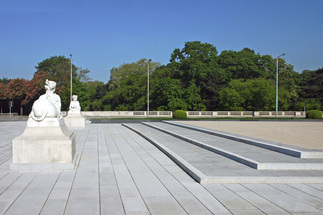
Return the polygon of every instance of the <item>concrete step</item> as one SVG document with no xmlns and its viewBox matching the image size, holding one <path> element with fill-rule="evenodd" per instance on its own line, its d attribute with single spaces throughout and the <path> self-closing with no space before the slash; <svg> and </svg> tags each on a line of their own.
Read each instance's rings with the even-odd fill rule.
<svg viewBox="0 0 323 215">
<path fill-rule="evenodd" d="M 162 151 L 193 178 L 200 183 L 318 183 L 323 182 L 323 171 L 319 170 L 300 170 L 296 171 L 284 170 L 262 170 L 260 171 L 256 169 L 238 162 L 225 156 L 218 154 L 194 144 L 190 144 L 186 141 L 173 136 L 151 127 L 141 124 L 123 124 L 149 141 Z"/>
<path fill-rule="evenodd" d="M 239 141 L 216 136 L 198 131 L 163 123 L 143 123 L 143 124 L 154 128 L 163 132 L 171 135 L 216 153 L 225 156 L 238 162 L 242 163 L 258 170 L 323 170 L 323 159 L 302 159 L 294 157 L 265 148 L 252 145 Z"/>
<path fill-rule="evenodd" d="M 169 121 L 163 121 L 163 122 L 168 124 L 190 129 L 217 136 L 237 141 L 256 146 L 264 148 L 292 156 L 300 158 L 323 158 L 323 151 L 319 150 L 313 150 L 302 148 L 290 146 L 284 144 L 276 143 L 268 141 L 258 140 L 254 138 L 246 137 L 240 136 L 242 135 L 231 134 L 224 132 L 212 130 L 195 126 L 183 124 L 181 123 Z"/>
</svg>

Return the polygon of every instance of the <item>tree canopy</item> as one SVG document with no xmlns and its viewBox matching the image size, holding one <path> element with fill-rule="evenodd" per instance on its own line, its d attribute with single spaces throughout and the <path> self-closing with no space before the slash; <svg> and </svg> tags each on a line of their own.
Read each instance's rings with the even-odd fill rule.
<svg viewBox="0 0 323 215">
<path fill-rule="evenodd" d="M 262 55 L 249 48 L 245 48 L 239 51 L 224 50 L 219 54 L 216 47 L 211 44 L 198 41 L 185 42 L 184 48 L 175 48 L 171 54 L 169 63 L 165 65 L 143 58 L 135 62 L 123 64 L 110 70 L 110 80 L 106 83 L 99 81 L 92 81 L 89 77 L 90 70 L 77 67 L 72 64 L 73 80 L 73 94 L 78 95 L 82 110 L 146 110 L 147 104 L 147 75 L 149 62 L 150 93 L 149 98 L 150 110 L 170 110 L 174 111 L 178 109 L 199 111 L 204 110 L 246 110 L 250 111 L 275 110 L 276 59 L 268 55 Z M 71 60 L 63 56 L 52 56 L 35 65 L 36 71 L 32 80 L 0 78 L 0 96 L 2 107 L 7 107 L 8 101 L 14 101 L 14 109 L 16 110 L 24 108 L 24 114 L 28 114 L 32 104 L 39 96 L 45 92 L 44 85 L 46 78 L 57 82 L 56 92 L 61 96 L 62 104 L 62 110 L 67 110 L 70 100 L 70 78 Z M 305 105 L 307 110 L 314 109 L 321 109 L 323 104 L 323 68 L 313 71 L 305 70 L 300 74 L 294 71 L 293 66 L 289 64 L 283 59 L 279 57 L 279 110 L 303 110 Z"/>
</svg>

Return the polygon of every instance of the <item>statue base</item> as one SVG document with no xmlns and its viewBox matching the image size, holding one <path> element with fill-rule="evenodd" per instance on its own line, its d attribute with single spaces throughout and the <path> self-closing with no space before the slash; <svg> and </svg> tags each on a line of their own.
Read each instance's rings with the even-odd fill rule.
<svg viewBox="0 0 323 215">
<path fill-rule="evenodd" d="M 63 118 L 60 119 L 56 118 L 46 118 L 40 122 L 35 121 L 29 117 L 25 130 L 22 135 L 13 139 L 13 147 L 12 162 L 10 166 L 10 170 L 39 170 L 44 169 L 51 170 L 74 169 L 76 160 L 75 155 L 75 146 L 76 142 L 74 133 L 67 128 Z"/>
<path fill-rule="evenodd" d="M 67 127 L 82 128 L 84 129 L 85 128 L 85 124 L 86 120 L 81 114 L 80 111 L 68 111 L 68 115 L 65 118 L 65 122 L 67 126 Z"/>
</svg>

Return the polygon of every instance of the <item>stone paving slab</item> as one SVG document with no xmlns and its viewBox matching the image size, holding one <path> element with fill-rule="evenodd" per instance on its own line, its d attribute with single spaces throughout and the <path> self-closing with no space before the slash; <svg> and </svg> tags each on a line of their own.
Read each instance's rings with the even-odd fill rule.
<svg viewBox="0 0 323 215">
<path fill-rule="evenodd" d="M 214 184 L 202 185 L 197 183 L 164 154 L 152 144 L 135 133 L 119 124 L 103 124 L 87 125 L 84 130 L 75 130 L 77 142 L 76 151 L 79 156 L 76 170 L 52 171 L 9 171 L 10 160 L 10 156 L 0 164 L 0 214 L 123 214 L 274 214 L 307 213 L 322 214 L 323 184 Z M 5 140 L 10 140 L 22 133 L 26 122 L 0 122 L 0 154 L 10 147 Z M 7 129 L 11 132 L 1 132 Z"/>
</svg>

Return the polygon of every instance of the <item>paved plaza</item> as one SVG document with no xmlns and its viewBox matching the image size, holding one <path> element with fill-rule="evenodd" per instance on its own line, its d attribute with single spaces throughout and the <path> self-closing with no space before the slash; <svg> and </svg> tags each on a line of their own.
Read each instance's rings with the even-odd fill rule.
<svg viewBox="0 0 323 215">
<path fill-rule="evenodd" d="M 1 121 L 0 127 L 0 214 L 126 214 L 273 214 L 323 214 L 323 183 L 319 183 L 323 176 L 321 168 L 322 158 L 298 158 L 294 156 L 287 156 L 282 153 L 277 154 L 260 149 L 259 153 L 267 153 L 265 157 L 255 153 L 245 153 L 252 148 L 245 148 L 240 141 L 234 141 L 204 133 L 162 123 L 147 123 L 151 126 L 137 123 L 119 124 L 87 124 L 85 129 L 74 129 L 77 141 L 76 147 L 77 165 L 76 170 L 52 171 L 10 171 L 12 147 L 12 139 L 21 134 L 26 126 L 26 121 Z M 317 170 L 260 170 L 239 160 L 230 159 L 234 155 L 239 158 L 262 164 L 267 163 L 275 163 L 275 158 L 279 159 L 275 168 L 285 167 L 283 163 L 292 168 L 308 168 L 312 162 Z M 212 180 L 199 183 L 191 175 L 197 172 L 209 176 L 221 178 L 222 184 Z M 229 154 L 221 156 L 208 148 L 202 148 L 192 144 L 195 141 Z M 254 183 L 257 177 L 277 178 L 269 183 Z M 249 181 L 235 183 L 231 181 L 225 182 L 225 177 L 238 179 L 246 176 Z M 186 140 L 171 135 L 152 127 L 153 126 L 164 129 L 178 135 L 184 136 Z M 293 178 L 289 183 L 283 183 L 277 179 Z M 307 183 L 296 183 L 298 178 L 304 179 Z M 276 143 L 264 141 L 267 145 Z M 186 165 L 179 167 L 181 161 Z M 303 152 L 299 147 L 294 150 Z M 230 148 L 231 144 L 237 144 Z M 193 169 L 184 169 L 188 167 Z"/>
</svg>

